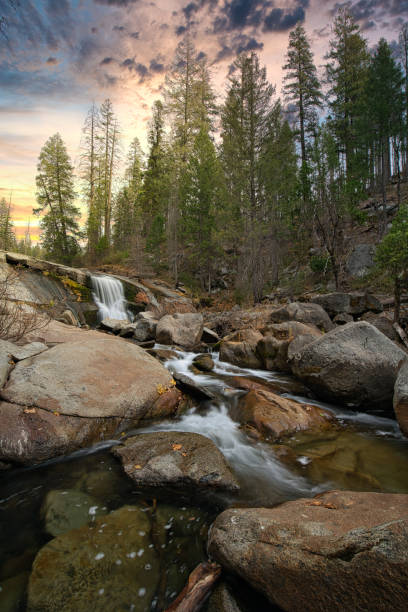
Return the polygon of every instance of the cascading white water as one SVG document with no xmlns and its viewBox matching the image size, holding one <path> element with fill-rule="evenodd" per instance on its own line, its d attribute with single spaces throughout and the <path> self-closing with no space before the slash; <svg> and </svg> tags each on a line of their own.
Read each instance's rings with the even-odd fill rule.
<svg viewBox="0 0 408 612">
<path fill-rule="evenodd" d="M 121 281 L 113 277 L 101 275 L 102 276 L 92 276 L 93 298 L 99 310 L 99 319 L 102 320 L 106 318 L 122 320 L 131 320 L 131 315 L 126 309 L 126 302 Z"/>
</svg>

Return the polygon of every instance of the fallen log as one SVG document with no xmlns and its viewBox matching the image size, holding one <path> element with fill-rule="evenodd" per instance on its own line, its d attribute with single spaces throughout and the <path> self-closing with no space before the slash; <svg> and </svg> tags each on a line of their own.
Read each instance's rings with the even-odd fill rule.
<svg viewBox="0 0 408 612">
<path fill-rule="evenodd" d="M 221 573 L 221 566 L 215 563 L 204 562 L 197 566 L 190 575 L 187 584 L 175 600 L 165 612 L 198 612 L 212 591 Z"/>
<path fill-rule="evenodd" d="M 406 348 L 408 348 L 408 340 L 407 336 L 405 332 L 397 322 L 394 322 L 393 325 L 394 328 L 397 333 L 402 341 Z"/>
</svg>

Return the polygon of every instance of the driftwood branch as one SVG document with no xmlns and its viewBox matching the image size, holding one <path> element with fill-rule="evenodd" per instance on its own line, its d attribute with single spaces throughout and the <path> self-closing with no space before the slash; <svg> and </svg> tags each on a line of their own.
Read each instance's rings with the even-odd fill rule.
<svg viewBox="0 0 408 612">
<path fill-rule="evenodd" d="M 190 575 L 187 584 L 169 608 L 164 612 L 198 612 L 210 594 L 221 573 L 221 568 L 218 564 L 206 562 L 196 567 Z"/>
<path fill-rule="evenodd" d="M 408 348 L 408 338 L 405 332 L 397 322 L 393 322 L 393 327 L 397 333 L 406 348 Z"/>
</svg>

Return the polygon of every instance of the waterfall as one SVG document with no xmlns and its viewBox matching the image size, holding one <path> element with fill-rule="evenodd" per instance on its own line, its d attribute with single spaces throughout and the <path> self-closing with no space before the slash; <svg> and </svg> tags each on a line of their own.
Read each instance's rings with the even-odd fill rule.
<svg viewBox="0 0 408 612">
<path fill-rule="evenodd" d="M 112 276 L 92 276 L 93 298 L 99 310 L 98 316 L 101 321 L 106 318 L 122 320 L 131 320 L 131 313 L 126 310 L 126 303 L 122 282 Z"/>
</svg>

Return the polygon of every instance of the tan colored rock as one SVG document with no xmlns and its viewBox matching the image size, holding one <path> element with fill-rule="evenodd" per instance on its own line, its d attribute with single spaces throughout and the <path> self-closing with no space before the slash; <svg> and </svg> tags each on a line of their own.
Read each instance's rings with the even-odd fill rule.
<svg viewBox="0 0 408 612">
<path fill-rule="evenodd" d="M 233 414 L 238 421 L 257 430 L 269 440 L 277 440 L 300 431 L 323 431 L 333 426 L 334 420 L 331 413 L 319 407 L 307 404 L 303 404 L 280 396 L 270 392 L 259 390 L 251 390 L 239 400 L 237 407 L 233 410 Z"/>
<path fill-rule="evenodd" d="M 285 610 L 311 612 L 331 610 L 341 612 L 354 610 L 382 612 L 405 612 L 407 601 L 408 567 L 408 495 L 332 491 L 310 499 L 301 499 L 285 503 L 275 508 L 230 509 L 218 516 L 209 534 L 209 554 L 228 571 L 233 572 L 267 596 L 271 603 Z"/>
<path fill-rule="evenodd" d="M 193 348 L 200 342 L 203 330 L 203 318 L 201 314 L 193 313 L 187 313 L 183 314 L 177 313 L 173 315 L 166 315 L 159 320 L 156 329 L 156 341 L 161 344 L 170 345 L 176 345 L 185 348 Z"/>
<path fill-rule="evenodd" d="M 259 342 L 257 346 L 257 353 L 261 358 L 266 369 L 287 372 L 291 372 L 291 367 L 289 362 L 293 351 L 289 352 L 292 343 L 295 343 L 295 351 L 321 336 L 322 332 L 314 325 L 308 325 L 295 321 L 289 321 L 282 323 L 269 325 L 261 331 L 265 335 Z"/>
<path fill-rule="evenodd" d="M 260 332 L 252 329 L 245 329 L 233 333 L 223 339 L 220 345 L 220 349 L 219 356 L 221 361 L 225 361 L 241 367 L 256 369 L 262 368 L 262 362 L 257 353 L 257 347 L 258 343 L 263 337 Z"/>
</svg>

